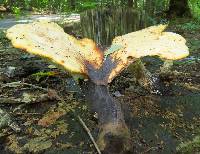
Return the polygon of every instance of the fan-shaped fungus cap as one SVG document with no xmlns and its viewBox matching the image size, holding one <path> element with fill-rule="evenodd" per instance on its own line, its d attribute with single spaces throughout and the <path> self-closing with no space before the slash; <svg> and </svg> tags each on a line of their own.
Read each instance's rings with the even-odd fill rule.
<svg viewBox="0 0 200 154">
<path fill-rule="evenodd" d="M 186 41 L 183 37 L 177 34 L 170 32 L 162 32 L 167 27 L 163 25 L 154 26 L 138 31 L 114 38 L 111 47 L 106 52 L 105 50 L 105 55 L 98 49 L 95 43 L 91 40 L 86 38 L 84 39 L 78 40 L 72 36 L 65 33 L 62 28 L 55 23 L 43 21 L 26 24 L 19 24 L 14 26 L 7 30 L 7 37 L 11 40 L 14 47 L 18 48 L 23 49 L 28 52 L 38 55 L 49 58 L 56 63 L 62 65 L 66 69 L 72 72 L 83 74 L 90 77 L 95 83 L 106 84 L 112 81 L 112 79 L 116 76 L 131 63 L 137 58 L 145 56 L 152 56 L 157 55 L 162 58 L 175 60 L 180 59 L 186 57 L 189 53 L 187 46 L 185 45 Z M 92 73 L 91 74 L 91 70 L 96 72 Z"/>
<path fill-rule="evenodd" d="M 47 58 L 62 66 L 66 69 L 72 72 L 77 73 L 83 74 L 87 75 L 87 70 L 85 64 L 87 62 L 91 64 L 95 68 L 99 68 L 103 61 L 103 56 L 102 52 L 98 50 L 95 43 L 89 39 L 84 39 L 78 40 L 72 36 L 65 33 L 63 29 L 55 23 L 51 22 L 43 21 L 35 22 L 27 24 L 19 24 L 14 26 L 7 30 L 7 38 L 11 40 L 14 47 L 22 49 L 30 53 L 42 56 Z"/>
<path fill-rule="evenodd" d="M 131 63 L 135 60 L 134 59 L 146 56 L 159 56 L 160 58 L 174 60 L 180 59 L 185 57 L 189 55 L 189 51 L 187 46 L 186 45 L 186 40 L 180 35 L 175 33 L 169 32 L 162 32 L 166 29 L 166 25 L 160 25 L 156 26 L 152 26 L 148 28 L 121 36 L 119 36 L 113 39 L 112 45 L 115 44 L 122 47 L 117 52 L 113 52 L 110 56 L 113 61 L 117 62 L 117 66 L 113 69 L 108 78 L 108 82 L 111 82 L 114 77 Z"/>
</svg>

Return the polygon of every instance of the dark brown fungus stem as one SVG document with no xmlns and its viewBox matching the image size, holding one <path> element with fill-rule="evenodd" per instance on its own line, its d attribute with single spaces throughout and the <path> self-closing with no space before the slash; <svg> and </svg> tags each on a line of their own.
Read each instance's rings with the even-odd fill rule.
<svg viewBox="0 0 200 154">
<path fill-rule="evenodd" d="M 124 115 L 121 106 L 121 104 L 112 97 L 109 93 L 108 84 L 107 79 L 108 81 L 108 76 L 111 72 L 117 65 L 117 62 L 113 62 L 109 57 L 104 61 L 104 63 L 100 69 L 96 70 L 90 65 L 88 63 L 87 67 L 88 73 L 90 79 L 87 83 L 85 91 L 86 99 L 90 102 L 93 109 L 98 114 L 99 126 L 99 132 L 98 136 L 97 143 L 99 146 L 100 150 L 107 154 L 118 154 L 122 153 L 126 153 L 124 152 L 130 150 L 130 135 L 129 130 L 126 124 L 124 119 Z"/>
<path fill-rule="evenodd" d="M 106 85 L 97 85 L 90 81 L 89 80 L 87 84 L 86 95 L 86 99 L 90 102 L 93 109 L 98 114 L 99 126 L 99 132 L 98 136 L 97 143 L 99 147 L 103 152 L 103 153 L 110 154 L 115 154 L 126 153 L 124 152 L 130 150 L 130 135 L 129 130 L 126 124 L 125 123 L 124 116 L 121 108 L 121 104 L 112 97 L 110 96 L 108 88 Z"/>
</svg>

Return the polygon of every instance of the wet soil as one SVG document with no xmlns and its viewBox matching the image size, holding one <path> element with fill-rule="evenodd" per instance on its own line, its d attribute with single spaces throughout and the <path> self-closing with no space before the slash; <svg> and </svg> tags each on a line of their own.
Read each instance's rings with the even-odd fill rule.
<svg viewBox="0 0 200 154">
<path fill-rule="evenodd" d="M 66 153 L 70 154 L 85 153 L 96 153 L 95 149 L 83 127 L 77 117 L 80 116 L 91 131 L 95 139 L 97 136 L 97 123 L 98 119 L 90 109 L 81 92 L 77 84 L 68 73 L 39 57 L 27 54 L 18 49 L 14 49 L 5 37 L 1 32 L 0 49 L 0 109 L 5 116 L 0 116 L 0 153 Z M 189 141 L 193 143 L 194 138 L 200 135 L 200 62 L 200 47 L 198 43 L 200 44 L 200 29 L 190 30 L 181 29 L 178 25 L 185 24 L 182 20 L 176 20 L 169 25 L 168 30 L 179 33 L 186 38 L 190 49 L 190 57 L 183 60 L 175 61 L 171 71 L 164 75 L 161 75 L 161 79 L 164 84 L 164 91 L 162 96 L 152 94 L 139 85 L 131 71 L 127 69 L 110 84 L 110 91 L 114 97 L 120 101 L 124 110 L 126 123 L 129 127 L 131 134 L 134 153 L 189 153 L 200 152 L 200 145 L 194 143 L 195 147 L 188 149 L 184 147 Z M 143 59 L 146 67 L 153 73 L 159 74 L 160 70 L 159 68 L 164 63 L 155 57 Z M 8 122 L 2 122 L 7 120 Z"/>
</svg>

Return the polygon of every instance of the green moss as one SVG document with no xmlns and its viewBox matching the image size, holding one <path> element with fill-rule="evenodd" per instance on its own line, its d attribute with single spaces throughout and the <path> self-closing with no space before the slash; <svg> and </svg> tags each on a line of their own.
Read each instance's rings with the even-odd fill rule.
<svg viewBox="0 0 200 154">
<path fill-rule="evenodd" d="M 42 78 L 47 77 L 54 76 L 57 74 L 55 72 L 51 71 L 49 72 L 38 72 L 34 74 L 32 74 L 32 78 L 33 76 L 37 82 L 38 81 Z"/>
<path fill-rule="evenodd" d="M 178 153 L 180 153 L 191 154 L 200 152 L 200 136 L 196 136 L 192 141 L 190 141 L 179 144 L 177 148 L 176 149 Z"/>
</svg>

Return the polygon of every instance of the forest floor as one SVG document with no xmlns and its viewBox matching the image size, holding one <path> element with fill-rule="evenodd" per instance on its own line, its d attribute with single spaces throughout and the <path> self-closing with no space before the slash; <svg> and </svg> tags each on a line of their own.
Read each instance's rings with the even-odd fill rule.
<svg viewBox="0 0 200 154">
<path fill-rule="evenodd" d="M 79 115 L 92 132 L 93 136 L 96 137 L 97 120 L 92 113 L 79 88 L 69 74 L 46 61 L 36 56 L 27 54 L 18 49 L 14 49 L 6 38 L 2 31 L 0 34 L 0 153 L 63 153 L 72 154 L 83 153 L 94 154 L 96 151 L 93 145 L 78 118 Z M 143 88 L 139 86 L 132 73 L 127 69 L 118 77 L 114 80 L 110 86 L 110 90 L 114 97 L 121 102 L 125 113 L 126 122 L 130 130 L 135 153 L 189 153 L 200 152 L 200 54 L 200 25 L 188 19 L 177 19 L 169 24 L 168 30 L 178 33 L 185 37 L 190 50 L 190 55 L 186 59 L 175 61 L 170 74 L 162 80 L 168 90 L 162 96 L 150 94 Z M 148 60 L 143 60 L 147 68 L 154 72 L 159 73 L 159 67 L 163 64 L 155 58 Z"/>
</svg>

